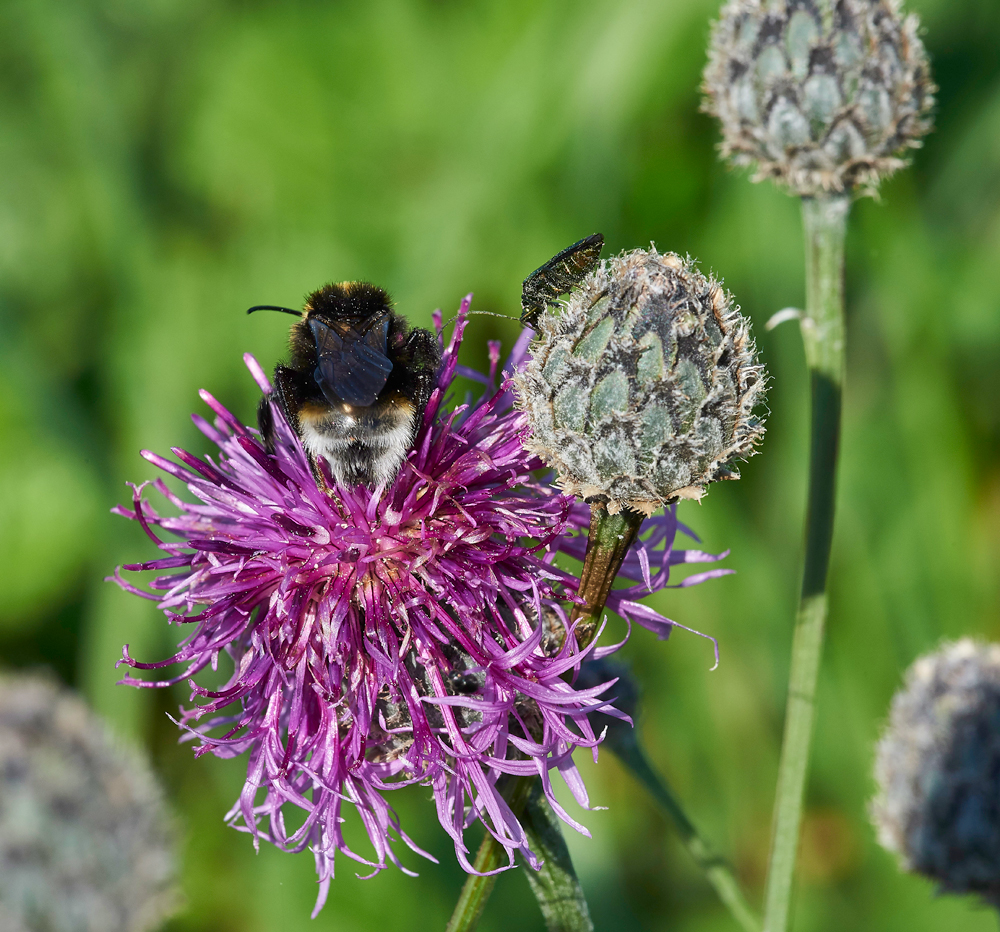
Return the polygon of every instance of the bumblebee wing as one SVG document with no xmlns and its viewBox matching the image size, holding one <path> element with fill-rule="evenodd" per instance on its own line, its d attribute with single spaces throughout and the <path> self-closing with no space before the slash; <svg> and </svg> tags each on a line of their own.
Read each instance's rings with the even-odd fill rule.
<svg viewBox="0 0 1000 932">
<path fill-rule="evenodd" d="M 341 402 L 360 407 L 370 406 L 384 387 L 393 367 L 392 363 L 381 349 L 372 346 L 367 332 L 363 337 L 354 339 L 340 337 L 333 329 L 315 318 L 308 321 L 316 342 L 318 363 L 313 375 L 327 400 L 333 403 Z M 387 319 L 382 327 L 372 328 L 383 332 L 381 340 L 384 347 L 388 326 Z"/>
<path fill-rule="evenodd" d="M 383 355 L 386 355 L 390 321 L 387 315 L 381 314 L 372 325 L 368 326 L 363 335 L 362 339 L 365 346 Z"/>
<path fill-rule="evenodd" d="M 393 368 L 393 364 L 385 354 L 371 348 L 361 341 L 350 345 L 350 352 L 343 352 L 338 365 L 334 366 L 336 382 L 336 390 L 347 404 L 366 406 L 373 404 L 384 387 Z"/>
<path fill-rule="evenodd" d="M 520 319 L 524 322 L 537 321 L 537 317 L 546 306 L 555 303 L 559 296 L 574 288 L 598 262 L 604 241 L 603 234 L 593 234 L 566 248 L 536 270 L 524 280 L 522 287 L 522 314 Z"/>
</svg>

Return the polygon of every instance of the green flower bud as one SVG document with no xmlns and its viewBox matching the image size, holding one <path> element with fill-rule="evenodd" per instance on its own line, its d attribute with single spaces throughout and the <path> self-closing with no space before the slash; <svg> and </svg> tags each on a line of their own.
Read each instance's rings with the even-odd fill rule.
<svg viewBox="0 0 1000 932">
<path fill-rule="evenodd" d="M 654 249 L 628 252 L 598 264 L 561 305 L 543 312 L 529 362 L 515 377 L 519 407 L 526 413 L 534 433 L 527 446 L 557 470 L 562 487 L 590 501 L 605 502 L 611 515 L 625 508 L 648 515 L 664 504 L 686 498 L 699 499 L 710 481 L 739 477 L 726 463 L 750 454 L 763 433 L 763 424 L 751 411 L 763 398 L 766 377 L 757 357 L 747 321 L 718 282 L 701 274 L 692 261 L 670 253 L 661 255 Z"/>
<path fill-rule="evenodd" d="M 899 855 L 904 867 L 937 881 L 947 893 L 977 893 L 987 902 L 1000 908 L 1000 646 L 963 639 L 917 660 L 908 671 L 905 685 L 893 699 L 889 723 L 876 749 L 875 776 L 880 789 L 872 805 L 872 818 L 883 846 Z"/>
<path fill-rule="evenodd" d="M 902 17 L 896 0 L 729 0 L 714 27 L 704 76 L 705 110 L 719 118 L 722 126 L 722 154 L 738 165 L 756 165 L 755 181 L 770 176 L 800 196 L 875 187 L 880 179 L 906 164 L 899 156 L 906 148 L 920 145 L 919 138 L 930 130 L 934 88 L 915 16 Z"/>
</svg>

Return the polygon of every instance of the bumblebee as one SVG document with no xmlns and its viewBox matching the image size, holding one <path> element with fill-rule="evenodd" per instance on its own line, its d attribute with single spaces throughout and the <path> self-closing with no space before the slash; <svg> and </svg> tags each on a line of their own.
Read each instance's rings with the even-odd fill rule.
<svg viewBox="0 0 1000 932">
<path fill-rule="evenodd" d="M 347 487 L 384 485 L 395 477 L 413 444 L 439 368 L 441 353 L 437 338 L 427 330 L 410 327 L 405 318 L 395 312 L 387 292 L 366 282 L 331 283 L 309 295 L 303 311 L 269 305 L 252 306 L 247 313 L 263 310 L 279 311 L 301 317 L 290 329 L 290 364 L 275 367 L 272 393 L 263 398 L 258 409 L 258 424 L 268 452 L 274 452 L 275 430 L 271 403 L 276 404 L 300 439 L 318 483 L 325 485 L 318 461 L 325 460 L 336 483 Z"/>
<path fill-rule="evenodd" d="M 520 318 L 521 323 L 536 330 L 539 317 L 546 307 L 555 303 L 561 295 L 573 289 L 593 268 L 599 260 L 604 241 L 603 234 L 593 234 L 577 242 L 563 250 L 529 275 L 522 284 L 522 312 Z"/>
</svg>

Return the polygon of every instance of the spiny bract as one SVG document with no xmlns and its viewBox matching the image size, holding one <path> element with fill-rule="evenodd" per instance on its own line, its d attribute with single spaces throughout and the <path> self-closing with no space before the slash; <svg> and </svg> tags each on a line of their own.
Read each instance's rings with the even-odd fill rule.
<svg viewBox="0 0 1000 932">
<path fill-rule="evenodd" d="M 587 499 L 605 501 L 612 514 L 624 507 L 649 514 L 665 503 L 685 498 L 700 498 L 709 482 L 739 476 L 725 465 L 731 459 L 750 455 L 764 428 L 751 411 L 763 398 L 765 379 L 746 320 L 718 282 L 701 274 L 691 260 L 653 249 L 628 252 L 601 263 L 561 305 L 542 314 L 530 361 L 515 377 L 519 406 L 526 412 L 533 430 L 529 448 L 557 470 L 561 486 Z"/>
<path fill-rule="evenodd" d="M 898 156 L 930 130 L 934 88 L 915 16 L 901 16 L 897 0 L 729 0 L 714 27 L 704 76 L 705 110 L 719 118 L 723 129 L 722 154 L 738 165 L 756 165 L 755 181 L 770 176 L 802 196 L 874 187 L 878 181 L 906 163 Z"/>
</svg>

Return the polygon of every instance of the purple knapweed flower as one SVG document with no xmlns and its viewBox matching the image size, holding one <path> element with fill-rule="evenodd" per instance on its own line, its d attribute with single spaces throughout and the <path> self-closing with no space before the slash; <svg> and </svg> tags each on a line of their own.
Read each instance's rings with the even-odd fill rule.
<svg viewBox="0 0 1000 932">
<path fill-rule="evenodd" d="M 151 581 L 149 593 L 114 575 L 123 589 L 156 601 L 171 623 L 192 626 L 173 658 L 142 664 L 124 650 L 122 663 L 146 671 L 182 663 L 181 673 L 164 680 L 124 679 L 131 685 L 160 687 L 189 680 L 192 706 L 182 709 L 179 724 L 196 743 L 195 753 L 229 757 L 249 753 L 247 784 L 227 818 L 231 825 L 289 851 L 312 849 L 320 882 L 317 912 L 325 900 L 337 850 L 376 871 L 398 861 L 393 835 L 433 861 L 402 831 L 385 792 L 418 782 L 431 786 L 441 824 L 452 838 L 460 865 L 473 872 L 462 832 L 479 819 L 506 849 L 511 866 L 517 850 L 537 868 L 523 828 L 496 785 L 502 774 L 538 775 L 556 813 L 586 835 L 553 796 L 549 772 L 556 768 L 581 806 L 588 807 L 588 795 L 571 757 L 578 746 L 596 750 L 601 737 L 587 720 L 594 711 L 624 718 L 602 695 L 614 681 L 578 690 L 571 683 L 585 656 L 604 657 L 621 645 L 578 647 L 564 608 L 574 597 L 580 580 L 553 563 L 558 552 L 582 557 L 588 509 L 537 476 L 544 464 L 526 451 L 527 421 L 513 407 L 509 381 L 494 389 L 500 345 L 490 342 L 490 376 L 456 365 L 472 295 L 463 302 L 414 449 L 389 487 L 319 489 L 299 442 L 273 405 L 277 436 L 274 455 L 267 455 L 259 438 L 205 391 L 201 396 L 216 415 L 214 425 L 195 415 L 196 426 L 220 448 L 216 461 L 174 449 L 179 464 L 145 451 L 142 456 L 185 484 L 197 503 L 183 501 L 159 478 L 151 485 L 180 512 L 176 517 L 159 516 L 136 485 L 132 505 L 115 511 L 139 522 L 166 557 L 123 569 L 167 571 Z M 643 584 L 612 591 L 609 608 L 666 638 L 675 623 L 634 601 L 644 592 L 666 586 L 671 564 L 718 559 L 698 551 L 673 550 L 678 524 L 673 507 L 647 523 L 648 532 L 625 563 L 623 575 Z M 341 830 L 344 802 L 356 807 L 375 852 L 366 858 L 350 849 Z M 446 412 L 442 405 L 457 374 L 486 385 L 483 396 Z M 207 690 L 192 678 L 206 667 L 215 669 L 223 653 L 234 666 L 222 689 Z M 287 802 L 307 812 L 303 826 L 289 834 L 281 813 Z M 523 358 L 531 333 L 523 333 L 507 363 L 506 377 Z M 244 359 L 263 392 L 271 387 L 255 359 Z M 686 584 L 728 571 L 715 570 L 685 580 Z"/>
</svg>

